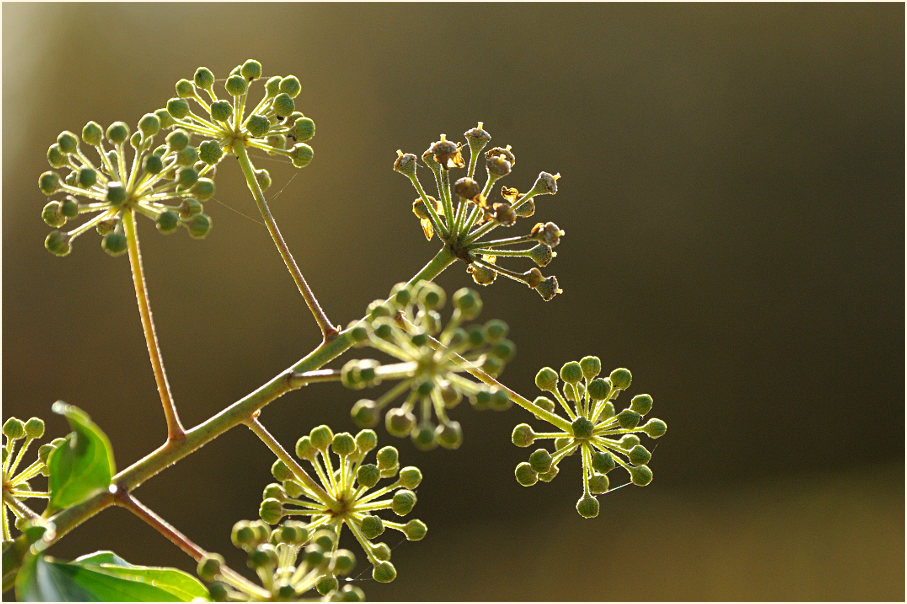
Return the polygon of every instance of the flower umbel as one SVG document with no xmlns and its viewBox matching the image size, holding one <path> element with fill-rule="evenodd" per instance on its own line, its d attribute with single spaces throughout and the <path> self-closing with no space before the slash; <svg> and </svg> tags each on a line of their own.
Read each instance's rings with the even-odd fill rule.
<svg viewBox="0 0 907 604">
<path fill-rule="evenodd" d="M 238 521 L 231 531 L 232 544 L 248 553 L 247 565 L 255 571 L 266 594 L 252 589 L 223 572 L 223 557 L 210 553 L 198 562 L 198 576 L 210 584 L 209 590 L 213 598 L 220 601 L 247 601 L 267 599 L 274 601 L 364 601 L 364 594 L 360 588 L 347 584 L 340 588 L 337 576 L 347 575 L 355 567 L 355 556 L 346 549 L 337 549 L 337 535 L 329 529 L 310 531 L 303 522 L 289 520 L 272 530 L 265 522 L 259 521 Z"/>
<path fill-rule="evenodd" d="M 342 369 L 342 380 L 347 387 L 358 389 L 378 385 L 385 381 L 400 380 L 376 400 L 361 399 L 352 408 L 352 417 L 362 426 L 375 426 L 383 409 L 402 396 L 404 402 L 386 413 L 385 422 L 388 433 L 400 437 L 410 436 L 419 448 L 430 449 L 438 445 L 448 448 L 460 447 L 463 437 L 460 423 L 448 418 L 448 411 L 457 406 L 465 396 L 475 408 L 508 409 L 511 402 L 505 390 L 487 386 L 463 375 L 469 368 L 479 368 L 492 375 L 498 375 L 515 353 L 515 345 L 506 338 L 508 327 L 502 320 L 491 320 L 483 325 L 463 323 L 478 317 L 482 304 L 479 295 L 473 290 L 462 288 L 452 295 L 453 310 L 449 320 L 443 327 L 441 313 L 447 300 L 444 290 L 432 282 L 422 281 L 414 285 L 397 284 L 386 301 L 376 300 L 369 307 L 365 344 L 398 359 L 400 363 L 382 365 L 371 359 L 349 361 Z"/>
<path fill-rule="evenodd" d="M 345 524 L 363 549 L 373 567 L 372 576 L 378 582 L 390 582 L 396 578 L 396 569 L 390 561 L 390 549 L 386 544 L 372 542 L 389 528 L 401 532 L 410 541 L 422 540 L 428 528 L 421 521 L 414 519 L 404 523 L 381 518 L 374 513 L 387 509 L 400 517 L 408 515 L 416 503 L 415 489 L 421 483 L 422 475 L 418 468 L 411 466 L 400 468 L 397 448 L 385 446 L 376 452 L 376 463 L 365 463 L 366 455 L 377 446 L 377 436 L 373 430 L 362 430 L 354 437 L 348 433 L 333 434 L 329 427 L 322 424 L 297 441 L 295 449 L 297 458 L 309 462 L 318 477 L 317 482 L 292 458 L 276 461 L 272 468 L 272 474 L 279 482 L 268 485 L 264 491 L 259 515 L 266 522 L 273 524 L 287 516 L 308 517 L 307 531 L 324 527 L 330 528 L 339 535 Z M 397 477 L 395 481 L 373 490 L 381 480 Z M 337 457 L 336 466 L 331 454 Z"/>
<path fill-rule="evenodd" d="M 500 189 L 501 201 L 491 201 L 491 192 L 496 182 L 510 173 L 516 161 L 510 146 L 492 148 L 484 153 L 486 176 L 485 184 L 480 186 L 474 177 L 479 156 L 491 138 L 480 121 L 477 126 L 464 134 L 468 142 L 469 158 L 467 175 L 451 183 L 450 170 L 466 168 L 467 164 L 462 157 L 460 144 L 447 140 L 444 134 L 422 156 L 423 163 L 434 173 L 439 198 L 427 195 L 417 175 L 418 160 L 414 154 L 398 152 L 393 169 L 409 178 L 419 195 L 413 204 L 413 211 L 420 220 L 424 234 L 429 241 L 435 234 L 465 263 L 475 282 L 481 285 L 490 285 L 499 274 L 522 283 L 535 290 L 547 301 L 560 292 L 556 277 L 544 277 L 538 267 L 545 267 L 556 254 L 553 250 L 565 232 L 552 222 L 538 223 L 525 235 L 484 241 L 484 236 L 500 226 L 511 227 L 520 218 L 534 215 L 536 196 L 556 193 L 559 174 L 540 173 L 532 187 L 522 194 L 515 188 L 504 187 Z M 537 265 L 523 273 L 498 266 L 498 258 L 512 256 L 528 258 Z"/>
<path fill-rule="evenodd" d="M 94 148 L 97 158 L 94 162 L 81 148 L 79 137 L 68 131 L 61 133 L 57 142 L 49 148 L 47 156 L 51 167 L 69 171 L 63 178 L 55 171 L 46 171 L 39 178 L 39 189 L 51 200 L 44 206 L 42 217 L 48 225 L 57 228 L 46 237 L 45 245 L 52 254 L 63 256 L 70 252 L 73 240 L 94 227 L 102 237 L 102 248 L 113 256 L 123 254 L 128 247 L 122 219 L 125 212 L 135 212 L 154 220 L 160 232 L 170 233 L 182 226 L 195 238 L 205 237 L 211 226 L 211 220 L 203 211 L 202 203 L 214 195 L 214 162 L 206 161 L 190 143 L 189 135 L 183 130 L 171 131 L 163 144 L 154 147 L 155 137 L 170 120 L 165 111 L 142 117 L 134 134 L 124 122 L 114 122 L 104 132 L 97 122 L 88 122 L 82 130 L 81 143 Z M 94 215 L 68 232 L 58 229 L 81 215 Z M 133 148 L 131 160 L 126 146 Z"/>
<path fill-rule="evenodd" d="M 617 413 L 613 402 L 621 392 L 629 387 L 632 377 L 629 369 L 617 368 L 606 378 L 597 377 L 601 371 L 601 363 L 598 357 L 588 356 L 579 361 L 568 362 L 561 368 L 560 375 L 563 385 L 559 388 L 558 372 L 549 367 L 541 368 L 536 377 L 536 386 L 553 396 L 569 418 L 571 428 L 552 432 L 536 432 L 527 423 L 517 425 L 512 434 L 512 442 L 519 447 L 529 447 L 538 439 L 554 439 L 554 452 L 541 448 L 531 454 L 528 461 L 516 465 L 515 476 L 520 484 L 528 487 L 540 480 L 550 482 L 557 474 L 560 460 L 580 451 L 583 470 L 583 495 L 577 503 L 577 512 L 589 519 L 598 515 L 600 505 L 594 496 L 609 491 L 608 473 L 618 465 L 628 471 L 632 483 L 639 486 L 648 485 L 654 476 L 647 465 L 652 455 L 640 442 L 639 433 L 655 439 L 663 435 L 667 428 L 665 421 L 653 418 L 640 427 L 640 420 L 651 411 L 653 400 L 647 393 L 631 398 L 629 407 Z M 557 406 L 551 399 L 541 395 L 533 403 L 553 414 Z"/>
<path fill-rule="evenodd" d="M 34 416 L 25 422 L 11 416 L 3 425 L 4 445 L 2 449 L 2 495 L 4 511 L 2 517 L 2 537 L 5 542 L 12 539 L 8 512 L 12 513 L 15 520 L 15 527 L 20 528 L 21 523 L 39 519 L 39 515 L 22 502 L 30 498 L 46 499 L 50 496 L 48 492 L 34 489 L 27 482 L 40 475 L 47 476 L 47 459 L 55 447 L 62 443 L 64 439 L 57 439 L 39 447 L 37 458 L 26 467 L 17 472 L 32 442 L 42 437 L 45 429 L 44 421 Z M 23 441 L 17 452 L 15 443 Z"/>
<path fill-rule="evenodd" d="M 237 145 L 263 150 L 271 155 L 281 155 L 290 159 L 293 165 L 300 168 L 306 166 L 313 158 L 313 149 L 305 142 L 315 135 L 315 123 L 296 109 L 294 98 L 300 93 L 301 86 L 297 76 L 274 76 L 264 81 L 264 95 L 253 107 L 249 101 L 250 86 L 261 79 L 262 67 L 258 61 L 250 59 L 232 70 L 223 84 L 226 98 L 220 98 L 214 86 L 216 81 L 213 72 L 205 67 L 198 67 L 192 80 L 182 79 L 176 83 L 176 96 L 167 102 L 165 111 L 171 116 L 174 125 L 207 140 L 200 145 L 200 153 L 217 161 Z M 268 188 L 270 177 L 266 170 L 259 170 L 256 175 L 263 190 Z M 198 110 L 193 110 L 188 101 L 193 101 Z"/>
</svg>

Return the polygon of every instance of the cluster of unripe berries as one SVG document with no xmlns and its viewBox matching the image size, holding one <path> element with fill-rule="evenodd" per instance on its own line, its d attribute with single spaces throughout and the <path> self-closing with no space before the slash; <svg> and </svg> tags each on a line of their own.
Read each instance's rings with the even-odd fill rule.
<svg viewBox="0 0 907 604">
<path fill-rule="evenodd" d="M 239 521 L 234 526 L 230 535 L 233 544 L 247 553 L 247 564 L 257 575 L 270 600 L 275 601 L 298 601 L 324 598 L 329 601 L 359 602 L 364 600 L 363 590 L 348 584 L 340 587 L 337 577 L 349 574 L 355 566 L 355 557 L 351 551 L 337 548 L 337 534 L 329 529 L 309 530 L 304 523 L 290 520 L 273 529 L 262 521 Z M 261 600 L 264 594 L 241 590 L 244 586 L 223 575 L 224 558 L 218 554 L 207 554 L 199 560 L 197 571 L 200 578 L 208 583 L 212 599 L 216 601 Z"/>
<path fill-rule="evenodd" d="M 377 300 L 369 306 L 364 335 L 358 345 L 367 345 L 398 359 L 399 363 L 383 365 L 372 359 L 352 360 L 342 368 L 342 381 L 348 388 L 359 389 L 376 386 L 386 381 L 398 382 L 377 399 L 360 399 L 351 410 L 352 418 L 362 426 L 371 427 L 377 425 L 382 412 L 395 401 L 402 399 L 401 403 L 385 413 L 385 425 L 389 434 L 400 437 L 409 436 L 417 447 L 426 450 L 436 447 L 457 448 L 462 443 L 463 433 L 459 423 L 448 416 L 448 411 L 456 407 L 465 397 L 477 409 L 505 410 L 512 404 L 506 391 L 471 380 L 467 373 L 471 369 L 497 376 L 515 353 L 515 345 L 506 338 L 508 327 L 502 320 L 492 320 L 483 324 L 463 324 L 478 317 L 482 307 L 481 297 L 474 290 L 463 288 L 452 295 L 453 312 L 445 325 L 441 316 L 447 297 L 443 289 L 431 282 L 422 281 L 413 285 L 397 284 L 387 300 Z"/>
<path fill-rule="evenodd" d="M 652 410 L 653 398 L 647 394 L 635 395 L 627 408 L 617 412 L 613 402 L 619 394 L 630 386 L 632 378 L 630 371 L 623 368 L 613 370 L 607 378 L 598 377 L 602 369 L 599 357 L 587 356 L 581 360 L 566 363 L 558 372 L 548 366 L 540 370 L 535 379 L 538 388 L 552 395 L 553 399 L 541 395 L 532 402 L 542 413 L 536 415 L 554 426 L 554 431 L 538 432 L 525 423 L 515 426 L 511 441 L 519 447 L 531 447 L 536 440 L 550 439 L 554 441 L 554 450 L 539 448 L 515 468 L 516 481 L 525 486 L 531 486 L 540 481 L 549 482 L 557 475 L 559 461 L 579 451 L 583 469 L 583 494 L 577 504 L 577 511 L 582 517 L 590 518 L 598 515 L 599 503 L 594 496 L 607 492 L 610 487 L 608 473 L 618 465 L 627 471 L 633 484 L 643 487 L 651 482 L 653 475 L 647 464 L 652 455 L 640 442 L 639 433 L 655 439 L 663 435 L 667 428 L 665 421 L 653 418 L 640 426 L 642 418 Z M 566 413 L 566 419 L 557 413 L 558 407 Z M 559 378 L 563 383 L 559 388 Z"/>
<path fill-rule="evenodd" d="M 423 153 L 421 159 L 434 175 L 438 193 L 438 199 L 426 194 L 417 174 L 418 160 L 414 154 L 399 152 L 393 168 L 410 179 L 419 196 L 413 203 L 413 211 L 420 220 L 425 235 L 430 240 L 435 233 L 464 262 L 476 283 L 489 286 L 499 274 L 525 284 L 539 293 L 547 301 L 561 291 L 555 277 L 544 277 L 538 267 L 545 267 L 556 254 L 551 249 L 557 246 L 564 232 L 552 222 L 537 223 L 527 235 L 494 240 L 481 240 L 484 236 L 499 226 L 512 227 L 520 217 L 531 217 L 535 211 L 535 198 L 540 195 L 556 194 L 558 174 L 541 173 L 529 191 L 521 194 L 516 188 L 502 187 L 500 193 L 501 201 L 491 201 L 491 191 L 496 182 L 510 173 L 515 163 L 515 157 L 510 147 L 494 147 L 484 153 L 486 177 L 485 184 L 481 186 L 474 177 L 479 158 L 492 137 L 480 124 L 464 133 L 469 149 L 468 167 L 462 156 L 460 144 L 447 140 L 444 134 Z M 519 273 L 497 265 L 497 259 L 506 256 L 527 257 L 538 266 Z M 467 168 L 467 175 L 451 182 L 450 170 Z M 511 246 L 532 245 L 516 249 Z"/>
<path fill-rule="evenodd" d="M 266 523 L 275 524 L 288 515 L 308 518 L 308 531 L 327 526 L 339 534 L 345 525 L 363 548 L 373 568 L 372 576 L 378 582 L 391 582 L 396 576 L 396 570 L 390 560 L 391 549 L 384 543 L 372 542 L 389 528 L 398 531 L 411 541 L 422 540 L 428 529 L 423 522 L 413 519 L 405 523 L 379 517 L 375 512 L 387 510 L 400 517 L 408 515 L 418 500 L 414 491 L 422 481 L 422 475 L 418 468 L 411 466 L 400 468 L 397 448 L 387 446 L 375 451 L 375 463 L 366 463 L 366 456 L 377 447 L 377 436 L 373 430 L 362 430 L 355 437 L 348 433 L 334 434 L 329 427 L 321 425 L 297 441 L 295 448 L 296 457 L 310 464 L 315 473 L 315 478 L 293 459 L 277 460 L 270 470 L 277 482 L 266 486 L 259 514 Z M 390 483 L 378 487 L 381 479 L 392 479 Z"/>
<path fill-rule="evenodd" d="M 231 70 L 222 87 L 227 98 L 220 98 L 215 88 L 216 79 L 212 71 L 205 67 L 199 67 L 191 80 L 183 78 L 176 83 L 176 97 L 169 99 L 165 109 L 178 127 L 184 128 L 229 153 L 236 145 L 264 150 L 270 154 L 286 156 L 297 167 L 305 167 L 313 159 L 313 149 L 305 142 L 315 135 L 315 122 L 297 110 L 295 100 L 302 88 L 297 76 L 272 76 L 265 81 L 263 97 L 253 107 L 249 101 L 250 84 L 262 78 L 262 65 L 257 61 L 250 59 Z M 266 171 L 260 171 L 260 179 L 265 179 L 264 186 L 271 183 Z M 191 100 L 200 110 L 192 110 Z"/>
<path fill-rule="evenodd" d="M 142 116 L 134 133 L 124 122 L 114 122 L 106 130 L 91 120 L 82 129 L 81 137 L 69 131 L 63 131 L 48 151 L 47 159 L 53 169 L 39 176 L 38 188 L 50 199 L 42 211 L 42 219 L 55 230 L 46 237 L 45 246 L 56 255 L 67 255 L 77 237 L 93 228 L 102 236 L 102 248 L 111 255 L 121 255 L 128 248 L 122 219 L 125 212 L 135 212 L 154 220 L 160 232 L 170 233 L 184 226 L 192 237 L 203 238 L 211 228 L 211 220 L 203 211 L 202 203 L 214 195 L 213 169 L 220 157 L 219 151 L 206 146 L 192 147 L 187 131 L 175 130 L 167 134 L 163 143 L 155 147 L 155 140 L 172 121 L 165 111 Z M 59 230 L 72 220 L 84 215 L 92 216 L 80 225 L 68 231 Z M 86 152 L 92 147 L 94 159 Z M 67 171 L 63 177 L 56 170 Z M 126 146 L 132 149 L 131 158 Z"/>
<path fill-rule="evenodd" d="M 2 520 L 2 537 L 4 541 L 12 540 L 9 513 L 14 520 L 13 525 L 21 531 L 26 529 L 33 514 L 29 514 L 24 511 L 24 500 L 35 498 L 45 499 L 50 495 L 45 491 L 36 490 L 28 482 L 36 477 L 48 475 L 47 462 L 52 452 L 65 441 L 61 437 L 38 447 L 36 459 L 27 466 L 20 468 L 25 457 L 32 443 L 44 436 L 45 424 L 40 418 L 33 417 L 24 422 L 16 417 L 10 417 L 3 423 L 2 430 L 4 441 L 2 452 L 2 481 L 4 493 L 3 505 L 4 509 Z M 14 499 L 8 502 L 7 497 Z"/>
</svg>

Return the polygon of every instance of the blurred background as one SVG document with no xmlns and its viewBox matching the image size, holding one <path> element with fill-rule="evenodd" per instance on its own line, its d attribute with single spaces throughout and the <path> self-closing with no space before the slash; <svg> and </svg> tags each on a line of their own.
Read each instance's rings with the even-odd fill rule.
<svg viewBox="0 0 907 604">
<path fill-rule="evenodd" d="M 173 84 L 204 64 L 220 77 L 250 56 L 262 61 L 266 75 L 296 74 L 304 85 L 296 105 L 316 121 L 315 161 L 301 172 L 261 157 L 273 176 L 272 209 L 305 275 L 335 322 L 345 323 L 419 269 L 434 253 L 410 210 L 414 190 L 391 169 L 396 148 L 419 154 L 443 132 L 456 141 L 481 119 L 497 145 L 511 144 L 519 161 L 505 184 L 525 189 L 541 170 L 562 173 L 558 196 L 541 198 L 535 219 L 556 221 L 567 233 L 545 274 L 556 274 L 565 293 L 550 302 L 503 278 L 482 291 L 485 318 L 505 318 L 519 351 L 501 379 L 530 398 L 536 370 L 597 353 L 607 369 L 629 367 L 635 378 L 629 394 L 650 393 L 669 428 L 651 461 L 655 482 L 602 496 L 600 518 L 583 521 L 573 509 L 581 490 L 579 459 L 566 460 L 556 481 L 524 490 L 513 479 L 513 467 L 530 453 L 510 444 L 511 429 L 529 416 L 520 409 L 478 413 L 465 404 L 451 414 L 465 427 L 461 450 L 423 453 L 378 429 L 382 443 L 398 445 L 403 463 L 420 465 L 425 477 L 414 514 L 430 526 L 421 544 L 389 538 L 400 577 L 390 585 L 377 584 L 363 571 L 360 585 L 371 600 L 904 600 L 904 9 L 902 4 L 717 5 L 373 4 L 2 4 L 3 94 L 3 415 L 45 417 L 52 436 L 65 434 L 67 424 L 49 410 L 59 398 L 85 409 L 110 437 L 121 469 L 162 443 L 165 427 L 143 340 L 126 258 L 109 258 L 91 233 L 63 260 L 46 253 L 37 176 L 46 169 L 45 151 L 63 129 L 79 132 L 86 120 L 134 122 L 173 96 Z M 318 332 L 261 223 L 237 167 L 227 158 L 218 174 L 216 202 L 205 204 L 215 226 L 205 241 L 158 234 L 145 219 L 139 225 L 154 314 L 171 384 L 184 424 L 193 426 L 298 360 L 319 342 Z M 201 544 L 245 572 L 244 559 L 228 540 L 237 519 L 255 518 L 273 455 L 246 430 L 237 428 L 136 490 L 135 495 Z M 82 525 L 51 551 L 62 558 L 110 547 L 133 563 L 195 567 L 187 557 L 124 510 L 112 509 Z M 261 419 L 288 447 L 317 423 L 354 431 L 348 408 L 362 395 L 336 386 L 315 386 L 287 395 L 266 408 Z M 459 263 L 438 279 L 450 291 L 472 282 Z"/>
</svg>

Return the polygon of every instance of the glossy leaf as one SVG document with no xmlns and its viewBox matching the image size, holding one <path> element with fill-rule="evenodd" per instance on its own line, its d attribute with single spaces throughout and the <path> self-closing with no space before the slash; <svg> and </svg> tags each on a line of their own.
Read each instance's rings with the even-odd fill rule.
<svg viewBox="0 0 907 604">
<path fill-rule="evenodd" d="M 66 417 L 73 431 L 67 435 L 66 440 L 50 454 L 48 461 L 50 501 L 49 508 L 60 509 L 80 503 L 100 490 L 106 490 L 109 486 L 115 469 L 112 451 L 108 438 L 90 419 L 84 412 L 76 407 L 59 401 L 52 406 L 53 411 Z"/>
<path fill-rule="evenodd" d="M 33 556 L 22 568 L 16 582 L 16 596 L 21 601 L 188 601 L 198 599 L 209 600 L 208 591 L 198 579 L 182 571 L 171 568 L 133 566 L 112 552 L 101 551 L 78 558 L 70 563 L 43 556 Z"/>
</svg>

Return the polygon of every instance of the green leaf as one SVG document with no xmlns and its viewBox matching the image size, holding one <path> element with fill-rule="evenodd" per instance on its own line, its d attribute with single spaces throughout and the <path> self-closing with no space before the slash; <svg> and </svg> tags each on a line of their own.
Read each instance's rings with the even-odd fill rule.
<svg viewBox="0 0 907 604">
<path fill-rule="evenodd" d="M 209 600 L 209 592 L 198 579 L 182 571 L 171 568 L 133 566 L 112 552 L 100 551 L 79 558 L 71 562 L 60 561 L 46 556 L 35 556 L 28 560 L 22 568 L 16 582 L 16 596 L 21 601 L 190 601 L 196 599 Z"/>
<path fill-rule="evenodd" d="M 100 490 L 106 490 L 109 486 L 115 469 L 112 451 L 108 438 L 90 419 L 83 411 L 71 405 L 58 401 L 52 407 L 53 411 L 65 416 L 73 431 L 67 435 L 65 442 L 55 449 L 48 458 L 49 482 L 50 499 L 48 509 L 60 509 L 80 503 Z"/>
</svg>

